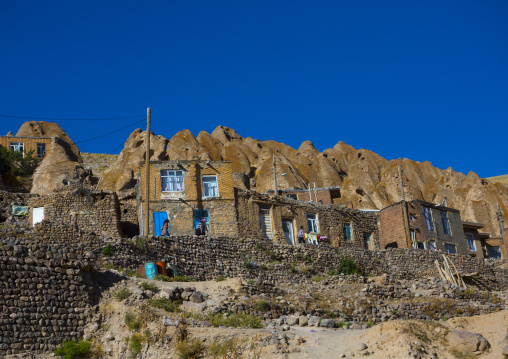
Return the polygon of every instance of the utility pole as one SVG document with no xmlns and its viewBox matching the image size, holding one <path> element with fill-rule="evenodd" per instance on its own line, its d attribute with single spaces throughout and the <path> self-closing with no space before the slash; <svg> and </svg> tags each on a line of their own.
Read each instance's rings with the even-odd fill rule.
<svg viewBox="0 0 508 359">
<path fill-rule="evenodd" d="M 273 166 L 274 184 L 274 195 L 277 196 L 278 194 L 277 184 L 276 169 L 275 158 L 275 154 L 273 154 Z"/>
<path fill-rule="evenodd" d="M 399 176 L 401 188 L 401 203 L 403 211 L 404 222 L 405 234 L 406 238 L 407 248 L 409 248 L 413 247 L 413 242 L 412 244 L 410 225 L 409 220 L 409 216 L 407 206 L 405 199 L 403 176 L 402 165 L 400 165 L 398 170 L 399 172 Z"/>
<path fill-rule="evenodd" d="M 145 150 L 146 148 L 145 172 L 145 192 L 144 197 L 145 195 L 144 208 L 144 218 L 143 234 L 146 238 L 149 233 L 149 222 L 150 224 L 149 217 L 150 217 L 149 212 L 149 198 L 150 190 L 149 186 L 150 178 L 150 132 L 151 110 L 149 106 L 147 109 L 147 126 L 145 143 L 146 145 Z"/>
<path fill-rule="evenodd" d="M 508 251 L 508 247 L 504 238 L 504 220 L 500 205 L 498 204 L 498 208 L 497 217 L 499 224 L 500 231 L 501 241 L 503 245 L 505 250 Z"/>
</svg>

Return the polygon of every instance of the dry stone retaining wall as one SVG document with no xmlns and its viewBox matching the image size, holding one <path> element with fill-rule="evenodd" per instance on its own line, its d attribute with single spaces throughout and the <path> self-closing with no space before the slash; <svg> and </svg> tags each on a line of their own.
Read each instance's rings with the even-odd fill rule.
<svg viewBox="0 0 508 359">
<path fill-rule="evenodd" d="M 0 247 L 0 305 L 2 309 L 0 313 L 0 357 L 25 351 L 40 352 L 49 350 L 63 341 L 69 339 L 76 340 L 82 338 L 91 287 L 88 262 L 83 249 L 79 247 L 55 246 L 7 246 Z"/>
<path fill-rule="evenodd" d="M 260 276 L 273 282 L 298 281 L 315 273 L 324 272 L 337 266 L 341 257 L 345 255 L 355 259 L 365 274 L 381 274 L 385 272 L 398 279 L 411 279 L 429 276 L 438 276 L 434 260 L 442 261 L 441 253 L 415 249 L 397 249 L 370 251 L 352 246 L 337 248 L 326 245 L 313 246 L 308 244 L 296 246 L 292 246 L 250 239 L 238 240 L 227 238 L 212 238 L 192 236 L 181 236 L 178 237 L 154 238 L 148 241 L 148 250 L 144 251 L 135 246 L 124 243 L 117 245 L 115 255 L 107 260 L 118 266 L 135 270 L 139 266 L 150 261 L 164 261 L 169 265 L 175 266 L 180 274 L 192 276 L 202 280 L 215 278 L 219 276 L 253 278 Z M 449 255 L 461 273 L 479 272 L 482 285 L 491 290 L 508 290 L 508 270 L 498 268 L 499 261 L 483 260 L 461 255 Z"/>
</svg>

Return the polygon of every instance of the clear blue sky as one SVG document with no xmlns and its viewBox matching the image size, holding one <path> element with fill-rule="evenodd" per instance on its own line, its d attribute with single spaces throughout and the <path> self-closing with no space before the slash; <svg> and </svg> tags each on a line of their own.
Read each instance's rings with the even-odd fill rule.
<svg viewBox="0 0 508 359">
<path fill-rule="evenodd" d="M 332 147 L 339 141 L 376 152 L 388 159 L 404 157 L 420 161 L 430 160 L 438 168 L 452 167 L 462 172 L 474 171 L 483 177 L 508 173 L 507 153 L 508 87 L 508 0 L 394 1 L 92 1 L 32 1 L 4 0 L 0 3 L 0 115 L 54 118 L 107 118 L 143 116 L 151 106 L 154 132 L 169 138 L 178 131 L 187 128 L 196 135 L 202 130 L 210 132 L 219 125 L 235 128 L 241 136 L 283 142 L 297 149 L 303 140 L 311 140 L 319 150 Z M 136 119 L 105 121 L 60 121 L 62 128 L 78 143 L 132 124 Z M 130 132 L 139 126 L 134 125 L 106 137 L 78 144 L 83 152 L 119 153 Z M 0 117 L 0 135 L 16 131 L 24 120 Z"/>
</svg>

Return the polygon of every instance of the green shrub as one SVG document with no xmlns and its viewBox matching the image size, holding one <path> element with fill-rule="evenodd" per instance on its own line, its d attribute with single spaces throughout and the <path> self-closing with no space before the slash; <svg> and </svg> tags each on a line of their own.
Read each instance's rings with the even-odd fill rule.
<svg viewBox="0 0 508 359">
<path fill-rule="evenodd" d="M 115 249 L 111 244 L 107 244 L 109 245 L 105 247 L 102 250 L 102 254 L 106 256 L 110 256 L 114 254 Z"/>
<path fill-rule="evenodd" d="M 179 308 L 183 301 L 179 300 L 173 300 L 165 298 L 158 298 L 156 299 L 149 299 L 148 302 L 151 305 L 155 307 L 163 309 L 168 312 L 176 313 L 180 312 L 180 308 Z"/>
<path fill-rule="evenodd" d="M 310 264 L 312 261 L 311 257 L 309 256 L 305 256 L 305 258 L 306 262 Z"/>
<path fill-rule="evenodd" d="M 219 276 L 215 278 L 216 283 L 217 282 L 220 282 L 225 280 L 225 277 L 223 276 Z"/>
<path fill-rule="evenodd" d="M 327 277 L 316 275 L 314 275 L 311 279 L 311 281 L 316 282 L 316 283 L 321 281 Z"/>
<path fill-rule="evenodd" d="M 144 290 L 148 290 L 154 292 L 154 293 L 158 293 L 160 290 L 155 283 L 151 282 L 146 282 L 144 281 L 140 283 L 140 285 Z"/>
<path fill-rule="evenodd" d="M 260 300 L 256 305 L 256 309 L 263 312 L 266 312 L 270 310 L 270 303 L 265 300 Z"/>
<path fill-rule="evenodd" d="M 247 282 L 247 284 L 252 285 L 256 284 L 255 283 L 255 280 L 253 279 L 249 279 Z"/>
<path fill-rule="evenodd" d="M 255 328 L 262 328 L 263 326 L 261 318 L 255 316 L 242 313 L 236 313 L 233 315 L 226 317 L 221 313 L 214 313 L 210 312 L 207 317 L 207 321 L 214 327 L 224 326 L 229 327 L 239 327 L 246 328 L 244 327 Z"/>
<path fill-rule="evenodd" d="M 201 357 L 205 350 L 203 343 L 197 338 L 191 342 L 184 341 L 178 344 L 176 348 L 178 355 L 178 359 L 196 359 Z"/>
<path fill-rule="evenodd" d="M 301 260 L 303 257 L 303 255 L 299 253 L 296 253 L 294 256 L 295 260 Z"/>
<path fill-rule="evenodd" d="M 265 246 L 264 248 L 264 243 L 256 243 L 255 248 L 257 250 L 264 250 Z"/>
<path fill-rule="evenodd" d="M 380 261 L 381 260 L 377 257 L 373 257 L 372 260 L 374 263 L 379 263 Z"/>
<path fill-rule="evenodd" d="M 243 266 L 246 268 L 250 270 L 254 269 L 255 267 L 252 263 L 251 259 L 247 257 L 244 259 Z"/>
<path fill-rule="evenodd" d="M 171 282 L 172 280 L 172 278 L 166 275 L 158 274 L 155 278 L 155 280 L 165 282 Z"/>
<path fill-rule="evenodd" d="M 362 275 L 361 271 L 358 267 L 355 261 L 351 258 L 346 256 L 342 256 L 339 260 L 339 265 L 333 270 L 331 270 L 327 273 L 331 275 L 344 274 L 349 275 L 354 274 L 358 274 Z"/>
<path fill-rule="evenodd" d="M 115 300 L 121 301 L 128 298 L 131 294 L 131 292 L 129 289 L 125 288 L 124 288 L 114 293 Z"/>
<path fill-rule="evenodd" d="M 125 314 L 125 322 L 128 327 L 130 330 L 139 331 L 139 330 L 141 327 L 141 320 L 138 318 L 133 314 L 128 312 L 128 313 Z"/>
<path fill-rule="evenodd" d="M 90 351 L 91 347 L 91 342 L 84 340 L 78 342 L 72 341 L 65 341 L 61 347 L 54 349 L 54 354 L 60 356 L 64 356 L 65 359 L 72 359 L 77 356 L 86 354 Z"/>
<path fill-rule="evenodd" d="M 145 253 L 148 251 L 147 240 L 145 237 L 139 237 L 137 240 L 136 245 L 141 251 Z"/>
<path fill-rule="evenodd" d="M 129 349 L 131 353 L 130 357 L 132 358 L 136 358 L 139 353 L 141 352 L 143 340 L 143 336 L 140 334 L 133 334 L 129 341 Z"/>
</svg>

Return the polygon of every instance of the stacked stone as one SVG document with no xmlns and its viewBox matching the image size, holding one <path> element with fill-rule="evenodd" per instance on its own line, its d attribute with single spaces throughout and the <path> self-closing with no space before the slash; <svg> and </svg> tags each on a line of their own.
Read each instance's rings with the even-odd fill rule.
<svg viewBox="0 0 508 359">
<path fill-rule="evenodd" d="M 398 249 L 371 251 L 358 248 L 335 248 L 328 246 L 313 246 L 308 244 L 295 246 L 246 239 L 241 241 L 229 238 L 214 238 L 191 236 L 181 236 L 177 237 L 153 238 L 147 241 L 149 249 L 145 251 L 125 243 L 118 244 L 115 256 L 107 260 L 112 264 L 133 270 L 147 262 L 163 261 L 176 267 L 180 274 L 192 276 L 200 280 L 213 279 L 219 276 L 231 277 L 256 278 L 262 275 L 274 283 L 292 282 L 303 282 L 309 279 L 313 274 L 326 272 L 337 267 L 342 256 L 348 256 L 355 260 L 364 274 L 374 274 L 379 275 L 386 273 L 397 280 L 420 278 L 429 276 L 438 277 L 434 261 L 442 261 L 441 254 L 430 251 L 414 249 Z M 505 263 L 506 261 L 493 262 L 461 255 L 450 255 L 461 273 L 478 273 L 485 290 L 508 290 L 508 270 L 500 268 L 496 263 Z"/>
<path fill-rule="evenodd" d="M 7 245 L 0 248 L 0 285 L 2 289 L 0 295 L 0 304 L 3 309 L 0 315 L 0 356 L 17 353 L 23 351 L 33 351 L 38 352 L 47 351 L 67 339 L 77 339 L 81 337 L 86 320 L 86 310 L 89 303 L 89 295 L 92 285 L 88 274 L 89 264 L 81 248 L 70 248 L 63 246 L 45 246 L 37 245 L 29 247 Z"/>
</svg>

